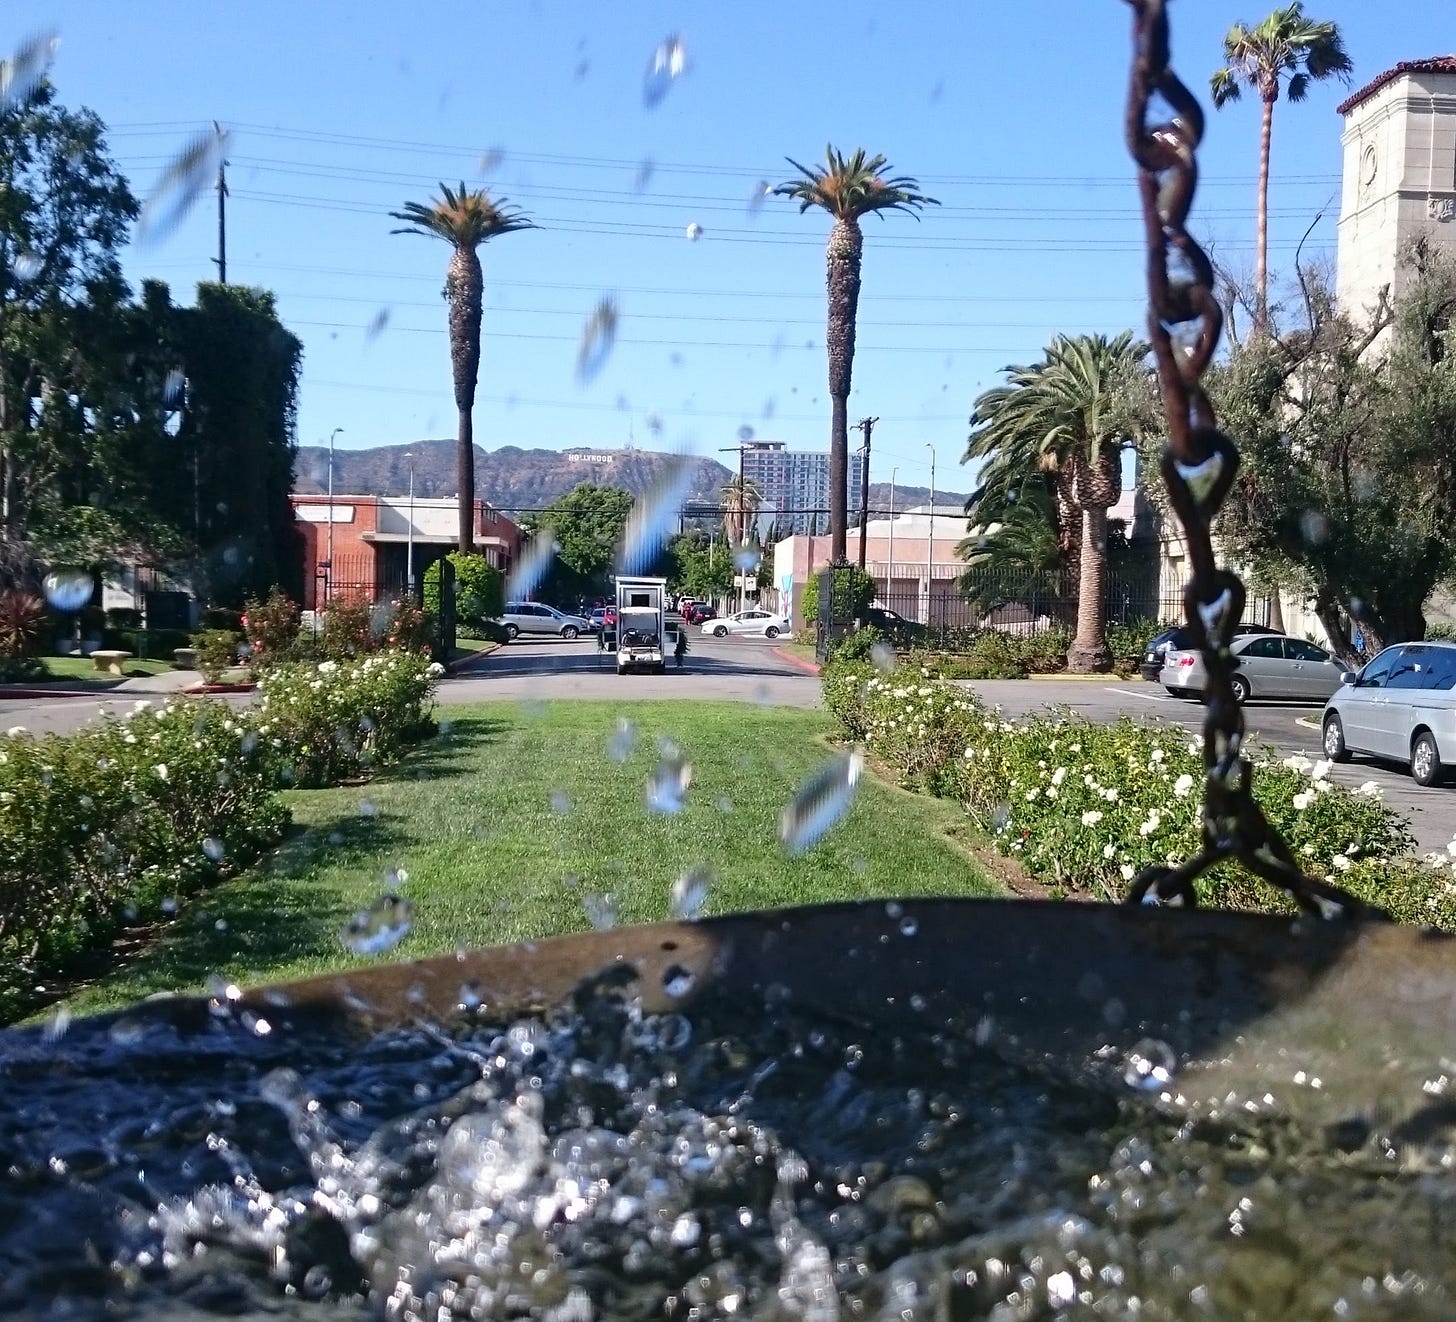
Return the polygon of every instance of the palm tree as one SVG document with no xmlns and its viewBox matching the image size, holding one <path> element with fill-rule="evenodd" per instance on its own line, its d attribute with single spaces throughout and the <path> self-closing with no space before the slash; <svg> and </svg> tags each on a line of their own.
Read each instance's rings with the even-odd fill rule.
<svg viewBox="0 0 1456 1322">
<path fill-rule="evenodd" d="M 459 509 L 458 540 L 461 553 L 472 553 L 474 546 L 473 510 L 475 489 L 474 470 L 473 409 L 480 361 L 483 273 L 477 250 L 481 244 L 501 234 L 536 227 L 526 216 L 508 207 L 504 198 L 497 202 L 483 190 L 468 190 L 462 181 L 457 191 L 441 183 L 441 197 L 425 205 L 408 201 L 402 210 L 389 215 L 408 224 L 392 233 L 422 235 L 444 239 L 453 249 L 448 265 L 444 293 L 448 306 L 450 350 L 455 399 L 458 413 L 457 446 L 457 474 Z"/>
<path fill-rule="evenodd" d="M 1224 38 L 1224 65 L 1210 77 L 1212 100 L 1218 109 L 1240 98 L 1244 84 L 1256 91 L 1262 104 L 1262 114 L 1257 201 L 1257 231 L 1255 333 L 1263 333 L 1267 326 L 1267 242 L 1268 188 L 1273 108 L 1279 98 L 1282 81 L 1287 77 L 1286 98 L 1292 103 L 1303 101 L 1311 81 L 1337 76 L 1348 83 L 1352 66 L 1336 23 L 1314 21 L 1305 16 L 1299 0 L 1274 11 L 1252 29 L 1241 22 L 1233 24 Z"/>
<path fill-rule="evenodd" d="M 986 612 L 1012 601 L 1045 601 L 1055 607 L 1061 604 L 1065 562 L 1056 512 L 1054 483 L 1045 474 L 1035 473 L 1013 488 L 998 491 L 983 485 L 967 502 L 968 521 L 979 531 L 961 542 L 956 551 L 968 565 L 958 584 L 963 595 Z"/>
<path fill-rule="evenodd" d="M 1110 339 L 1104 335 L 1056 336 L 1038 364 L 1007 367 L 1008 384 L 985 391 L 975 402 L 965 459 L 987 459 L 986 481 L 1009 481 L 1011 475 L 1047 474 L 1053 481 L 1058 520 L 1063 527 L 1080 527 L 1076 633 L 1066 658 L 1069 671 L 1084 673 L 1110 668 L 1111 658 L 1106 644 L 1107 512 L 1121 493 L 1121 452 L 1131 439 L 1126 433 L 1125 383 L 1132 378 L 1148 349 L 1128 331 Z"/>
<path fill-rule="evenodd" d="M 861 148 L 847 158 L 828 145 L 824 165 L 805 166 L 787 157 L 801 177 L 776 186 L 773 193 L 798 200 L 801 214 L 813 206 L 821 207 L 834 218 L 827 248 L 827 345 L 830 393 L 832 404 L 829 481 L 831 558 L 835 564 L 846 561 L 848 445 L 847 405 L 851 387 L 863 242 L 859 219 L 870 212 L 905 211 L 914 215 L 925 205 L 939 205 L 938 200 L 922 195 L 916 178 L 889 175 L 887 159 L 881 154 L 869 159 Z"/>
<path fill-rule="evenodd" d="M 752 480 L 735 477 L 723 486 L 722 493 L 724 508 L 724 530 L 731 547 L 737 548 L 746 542 L 749 520 L 762 504 L 762 494 L 759 488 Z"/>
</svg>

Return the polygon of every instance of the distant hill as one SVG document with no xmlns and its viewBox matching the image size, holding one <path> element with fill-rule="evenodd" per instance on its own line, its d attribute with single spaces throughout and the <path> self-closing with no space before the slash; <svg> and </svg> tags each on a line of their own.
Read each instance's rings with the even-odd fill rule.
<svg viewBox="0 0 1456 1322">
<path fill-rule="evenodd" d="M 664 452 L 636 449 L 558 451 L 507 446 L 490 452 L 476 447 L 476 495 L 506 512 L 539 510 L 584 481 L 644 494 L 673 456 Z M 404 444 L 335 451 L 334 489 L 337 494 L 404 496 L 408 493 L 410 465 L 407 455 L 414 454 L 414 494 L 426 498 L 456 496 L 454 440 L 434 439 Z M 328 448 L 304 445 L 298 449 L 294 489 L 301 494 L 321 494 L 327 490 Z M 694 458 L 696 469 L 688 499 L 717 502 L 722 488 L 734 475 L 727 467 L 709 458 Z M 929 488 L 895 485 L 894 508 L 900 510 L 929 503 Z M 890 483 L 870 483 L 870 507 L 876 513 L 890 509 Z M 965 495 L 938 490 L 936 506 L 964 502 Z"/>
</svg>

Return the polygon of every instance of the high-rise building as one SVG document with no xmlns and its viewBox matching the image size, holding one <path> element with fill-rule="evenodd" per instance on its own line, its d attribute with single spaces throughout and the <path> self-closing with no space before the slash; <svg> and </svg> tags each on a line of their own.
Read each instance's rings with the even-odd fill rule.
<svg viewBox="0 0 1456 1322">
<path fill-rule="evenodd" d="M 829 501 L 829 456 L 827 452 L 788 450 L 783 442 L 758 442 L 744 449 L 742 456 L 743 477 L 759 490 L 764 506 L 776 510 L 779 535 L 808 532 L 817 511 L 817 530 L 827 533 Z M 864 458 L 863 451 L 851 451 L 848 457 L 848 508 L 850 525 L 857 523 L 861 504 Z"/>
</svg>

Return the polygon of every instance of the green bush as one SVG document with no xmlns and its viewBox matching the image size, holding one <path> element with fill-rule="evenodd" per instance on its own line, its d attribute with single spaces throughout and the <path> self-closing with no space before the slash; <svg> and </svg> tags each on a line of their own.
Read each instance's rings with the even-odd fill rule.
<svg viewBox="0 0 1456 1322">
<path fill-rule="evenodd" d="M 136 608 L 124 607 L 113 607 L 105 609 L 104 616 L 107 630 L 119 631 L 140 629 L 142 625 L 142 612 Z"/>
<path fill-rule="evenodd" d="M 489 563 L 483 555 L 454 551 L 447 556 L 455 571 L 456 616 L 458 624 L 467 625 L 474 631 L 486 622 L 497 618 L 504 613 L 504 574 Z M 440 561 L 434 561 L 427 570 L 424 579 L 423 604 L 430 615 L 438 617 L 440 613 Z"/>
<path fill-rule="evenodd" d="M 880 630 L 872 626 L 863 626 L 832 642 L 829 649 L 829 660 L 861 661 L 870 659 L 877 644 L 888 644 L 887 636 Z"/>
<path fill-rule="evenodd" d="M 201 613 L 201 627 L 205 630 L 217 629 L 230 631 L 240 635 L 243 631 L 242 615 L 240 611 L 224 607 L 208 606 Z"/>
<path fill-rule="evenodd" d="M 206 682 L 215 684 L 221 680 L 223 672 L 237 663 L 240 635 L 225 629 L 206 629 L 194 634 L 192 644 L 196 651 L 198 666 Z"/>
<path fill-rule="evenodd" d="M 833 616 L 836 623 L 847 624 L 856 619 L 862 618 L 874 599 L 875 581 L 868 573 L 854 565 L 833 570 L 832 601 Z M 819 576 L 815 575 L 807 585 L 801 609 L 804 625 L 809 626 L 817 624 L 819 605 Z"/>
<path fill-rule="evenodd" d="M 374 636 L 372 626 L 373 607 L 364 598 L 344 597 L 330 602 L 324 614 L 318 645 L 319 654 L 322 658 L 340 661 L 366 655 L 374 649 Z"/>
<path fill-rule="evenodd" d="M 294 658 L 301 626 L 301 609 L 275 585 L 265 602 L 249 598 L 240 617 L 250 649 L 250 663 L 255 671 L 273 666 Z"/>
<path fill-rule="evenodd" d="M 185 630 L 163 629 L 138 630 L 109 631 L 106 637 L 107 645 L 131 652 L 136 656 L 170 661 L 177 649 L 194 647 L 193 636 Z"/>
</svg>

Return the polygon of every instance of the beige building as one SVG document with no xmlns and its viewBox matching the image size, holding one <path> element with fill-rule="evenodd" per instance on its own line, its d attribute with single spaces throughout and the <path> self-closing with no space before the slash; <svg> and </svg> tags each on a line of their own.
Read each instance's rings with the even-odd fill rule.
<svg viewBox="0 0 1456 1322">
<path fill-rule="evenodd" d="M 1357 317 L 1375 304 L 1381 287 L 1389 285 L 1394 296 L 1401 288 L 1400 256 L 1414 239 L 1426 234 L 1456 257 L 1456 54 L 1401 62 L 1366 84 L 1338 106 L 1345 122 L 1342 137 L 1342 187 L 1337 246 L 1337 297 L 1343 310 Z"/>
</svg>

